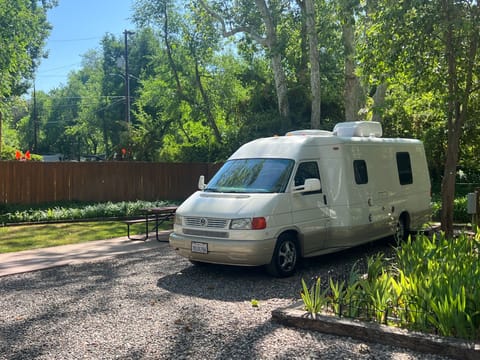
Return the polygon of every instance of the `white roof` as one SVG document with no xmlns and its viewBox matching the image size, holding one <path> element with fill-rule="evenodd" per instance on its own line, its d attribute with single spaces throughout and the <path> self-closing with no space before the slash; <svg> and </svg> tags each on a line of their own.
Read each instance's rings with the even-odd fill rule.
<svg viewBox="0 0 480 360">
<path fill-rule="evenodd" d="M 230 159 L 251 158 L 259 157 L 266 158 L 281 158 L 300 159 L 313 153 L 318 154 L 318 149 L 312 149 L 321 146 L 330 146 L 342 144 L 398 144 L 422 144 L 419 140 L 412 139 L 388 138 L 381 138 L 382 129 L 380 123 L 368 122 L 350 122 L 348 123 L 342 123 L 331 132 L 320 130 L 299 130 L 290 132 L 285 136 L 279 136 L 257 139 L 243 145 L 230 157 Z"/>
</svg>

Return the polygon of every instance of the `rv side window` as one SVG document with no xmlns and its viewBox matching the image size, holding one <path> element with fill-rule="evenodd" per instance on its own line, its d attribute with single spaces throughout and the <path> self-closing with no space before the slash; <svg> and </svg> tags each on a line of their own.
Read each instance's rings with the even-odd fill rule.
<svg viewBox="0 0 480 360">
<path fill-rule="evenodd" d="M 412 184 L 413 182 L 412 170 L 411 165 L 410 157 L 409 153 L 405 152 L 400 152 L 396 154 L 398 172 L 400 184 L 403 185 Z"/>
<path fill-rule="evenodd" d="M 304 162 L 299 164 L 294 180 L 295 186 L 299 186 L 304 184 L 306 179 L 312 178 L 316 178 L 320 180 L 320 178 L 318 166 L 317 162 L 311 161 L 313 162 Z"/>
<path fill-rule="evenodd" d="M 353 163 L 355 180 L 356 184 L 367 184 L 368 182 L 368 175 L 366 162 L 363 160 L 354 160 Z"/>
</svg>

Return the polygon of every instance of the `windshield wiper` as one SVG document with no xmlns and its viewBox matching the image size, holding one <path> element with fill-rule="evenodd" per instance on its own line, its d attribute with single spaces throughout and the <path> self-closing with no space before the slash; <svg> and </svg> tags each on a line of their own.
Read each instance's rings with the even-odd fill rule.
<svg viewBox="0 0 480 360">
<path fill-rule="evenodd" d="M 203 190 L 205 191 L 203 192 L 221 192 L 219 191 L 215 188 L 207 188 Z"/>
</svg>

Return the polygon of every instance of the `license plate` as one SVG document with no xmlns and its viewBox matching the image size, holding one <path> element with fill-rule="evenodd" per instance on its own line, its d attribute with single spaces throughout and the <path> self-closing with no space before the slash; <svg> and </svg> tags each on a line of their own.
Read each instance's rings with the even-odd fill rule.
<svg viewBox="0 0 480 360">
<path fill-rule="evenodd" d="M 197 242 L 192 242 L 191 245 L 191 251 L 194 253 L 208 254 L 208 245 L 207 243 Z"/>
</svg>

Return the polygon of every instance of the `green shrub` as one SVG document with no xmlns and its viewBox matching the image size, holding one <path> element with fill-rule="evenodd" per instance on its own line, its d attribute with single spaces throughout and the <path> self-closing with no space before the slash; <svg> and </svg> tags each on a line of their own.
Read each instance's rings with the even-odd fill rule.
<svg viewBox="0 0 480 360">
<path fill-rule="evenodd" d="M 46 204 L 35 207 L 29 206 L 15 205 L 11 206 L 3 205 L 0 209 L 0 224 L 31 222 L 64 221 L 105 218 L 123 218 L 143 215 L 143 209 L 160 206 L 167 206 L 168 203 L 161 201 L 139 201 L 130 202 L 121 202 L 115 203 L 111 202 L 103 203 L 84 203 L 74 202 L 62 204 Z"/>
<path fill-rule="evenodd" d="M 355 281 L 350 281 L 346 284 L 330 281 L 330 288 L 322 292 L 315 287 L 314 308 L 317 313 L 331 308 L 337 315 L 357 318 L 445 336 L 451 336 L 476 341 L 480 338 L 480 234 L 473 238 L 464 234 L 455 239 L 448 239 L 443 235 L 429 237 L 419 236 L 414 242 L 410 239 L 397 248 L 394 261 L 388 263 L 381 254 L 368 259 L 368 268 L 366 276 L 349 276 Z M 306 300 L 302 295 L 306 309 L 312 307 L 312 290 Z M 307 293 L 305 284 L 302 280 L 303 294 Z"/>
<path fill-rule="evenodd" d="M 461 197 L 454 198 L 454 212 L 453 217 L 455 222 L 460 223 L 469 223 L 471 220 L 471 216 L 467 212 L 467 199 L 466 195 Z M 432 197 L 432 216 L 433 220 L 438 221 L 440 220 L 441 210 L 441 199 L 438 197 Z"/>
</svg>

